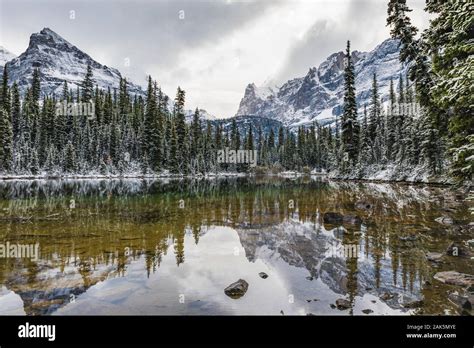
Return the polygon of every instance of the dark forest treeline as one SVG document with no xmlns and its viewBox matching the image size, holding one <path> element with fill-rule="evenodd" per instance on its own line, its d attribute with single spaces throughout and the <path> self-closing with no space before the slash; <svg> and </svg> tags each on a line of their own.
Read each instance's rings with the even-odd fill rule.
<svg viewBox="0 0 474 348">
<path fill-rule="evenodd" d="M 234 119 L 228 132 L 221 125 L 201 120 L 197 108 L 191 123 L 185 122 L 185 92 L 179 88 L 172 103 L 150 76 L 146 97 L 128 94 L 126 80 L 122 79 L 117 89 L 100 90 L 95 84 L 90 66 L 79 89 L 72 91 L 65 81 L 62 96 L 41 96 L 40 68 L 34 71 L 31 84 L 22 99 L 16 81 L 9 87 L 8 70 L 4 69 L 0 98 L 0 172 L 8 174 L 87 174 L 160 173 L 166 170 L 172 173 L 191 174 L 225 171 L 250 171 L 250 165 L 217 163 L 217 150 L 227 149 L 258 150 L 258 164 L 262 170 L 281 169 L 309 170 L 315 168 L 335 172 L 343 176 L 362 178 L 391 166 L 400 172 L 422 171 L 428 175 L 443 175 L 448 172 L 459 181 L 471 180 L 474 169 L 474 123 L 472 115 L 473 33 L 472 5 L 462 2 L 427 2 L 427 11 L 438 16 L 420 38 L 416 39 L 417 28 L 411 25 L 405 0 L 390 0 L 388 8 L 388 23 L 392 29 L 392 35 L 401 41 L 401 61 L 410 65 L 409 76 L 391 82 L 388 108 L 382 101 L 378 90 L 377 75 L 374 73 L 370 104 L 363 106 L 363 116 L 357 113 L 361 106 L 356 104 L 355 77 L 349 41 L 346 52 L 343 114 L 334 127 L 314 125 L 293 130 L 281 127 L 277 134 L 272 130 L 267 134 L 251 127 L 242 135 Z M 63 112 L 62 104 L 83 103 L 93 106 L 93 115 Z"/>
</svg>

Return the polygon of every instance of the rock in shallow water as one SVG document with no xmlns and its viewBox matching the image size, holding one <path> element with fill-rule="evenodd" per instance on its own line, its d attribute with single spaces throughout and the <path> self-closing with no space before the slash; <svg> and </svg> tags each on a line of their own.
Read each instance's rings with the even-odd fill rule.
<svg viewBox="0 0 474 348">
<path fill-rule="evenodd" d="M 386 301 L 392 299 L 394 297 L 393 294 L 389 293 L 390 292 L 386 292 L 379 296 L 380 299 Z"/>
<path fill-rule="evenodd" d="M 367 211 L 372 210 L 373 206 L 370 202 L 361 200 L 355 203 L 355 208 L 360 210 L 364 210 Z"/>
<path fill-rule="evenodd" d="M 333 212 L 326 212 L 323 217 L 324 223 L 331 224 L 341 224 L 343 221 L 343 217 L 341 214 Z"/>
<path fill-rule="evenodd" d="M 439 272 L 434 275 L 435 279 L 442 282 L 446 284 L 462 286 L 463 287 L 467 287 L 474 286 L 474 276 L 472 275 L 461 273 L 454 271 L 447 271 L 443 272 Z"/>
<path fill-rule="evenodd" d="M 428 252 L 426 255 L 426 256 L 429 261 L 436 262 L 440 262 L 443 256 L 443 254 L 442 253 L 434 252 Z"/>
<path fill-rule="evenodd" d="M 230 297 L 234 299 L 237 299 L 243 296 L 244 296 L 248 289 L 249 284 L 244 280 L 243 279 L 239 279 L 239 280 L 231 284 L 227 287 L 224 290 L 225 294 Z"/>
<path fill-rule="evenodd" d="M 402 305 L 405 308 L 409 309 L 418 308 L 423 306 L 424 302 L 423 300 L 415 300 L 417 301 L 407 302 Z"/>
<path fill-rule="evenodd" d="M 455 292 L 448 295 L 448 299 L 453 303 L 460 307 L 460 308 L 468 310 L 472 310 L 474 303 L 474 295 L 466 296 L 459 295 L 459 294 Z"/>
<path fill-rule="evenodd" d="M 448 225 L 452 225 L 454 224 L 454 220 L 450 217 L 446 216 L 443 216 L 436 219 L 434 220 L 437 222 L 441 224 Z"/>
<path fill-rule="evenodd" d="M 361 218 L 355 215 L 343 215 L 338 213 L 332 212 L 326 212 L 323 217 L 324 223 L 331 224 L 348 224 L 357 225 L 362 223 L 362 222 Z"/>
<path fill-rule="evenodd" d="M 337 309 L 341 310 L 345 310 L 351 307 L 350 301 L 349 301 L 345 299 L 340 299 L 336 300 L 336 305 Z"/>
</svg>

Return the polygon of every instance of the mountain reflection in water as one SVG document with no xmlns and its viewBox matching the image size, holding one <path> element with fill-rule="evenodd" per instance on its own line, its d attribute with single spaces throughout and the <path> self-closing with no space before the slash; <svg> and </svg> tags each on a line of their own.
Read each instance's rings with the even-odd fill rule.
<svg viewBox="0 0 474 348">
<path fill-rule="evenodd" d="M 372 314 L 459 314 L 457 308 L 446 298 L 451 287 L 433 280 L 434 272 L 450 270 L 474 274 L 472 260 L 451 257 L 447 263 L 434 264 L 424 257 L 427 251 L 443 252 L 451 241 L 464 241 L 473 235 L 466 227 L 469 222 L 468 203 L 452 190 L 442 187 L 328 182 L 308 179 L 238 178 L 220 180 L 170 181 L 121 180 L 97 181 L 24 181 L 0 182 L 0 243 L 39 244 L 40 256 L 36 261 L 25 258 L 0 258 L 0 314 L 48 315 L 53 314 L 291 314 L 366 315 L 361 311 L 370 309 Z M 225 295 L 224 288 L 239 279 L 245 279 L 249 284 L 248 293 L 236 300 Z M 322 217 L 328 212 L 361 217 L 362 223 L 351 221 L 329 224 Z M 448 213 L 456 222 L 448 227 L 433 220 Z M 347 310 L 333 309 L 336 299 L 345 298 L 351 303 Z M 358 201 L 370 202 L 370 209 L 355 209 Z M 259 277 L 261 271 L 269 275 L 266 279 Z"/>
</svg>

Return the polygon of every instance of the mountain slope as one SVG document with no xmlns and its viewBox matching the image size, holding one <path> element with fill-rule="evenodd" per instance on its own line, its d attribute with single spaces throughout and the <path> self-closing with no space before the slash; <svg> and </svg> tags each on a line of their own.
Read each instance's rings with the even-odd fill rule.
<svg viewBox="0 0 474 348">
<path fill-rule="evenodd" d="M 340 116 L 342 112 L 344 78 L 343 74 L 345 53 L 339 52 L 330 56 L 318 67 L 311 68 L 306 76 L 290 80 L 279 87 L 258 87 L 254 84 L 248 84 L 236 115 L 252 115 L 273 118 L 288 126 L 295 127 L 301 125 L 308 125 L 317 120 L 321 125 L 333 122 L 336 116 Z M 406 75 L 406 68 L 399 63 L 399 42 L 389 38 L 370 52 L 361 52 L 355 51 L 351 54 L 355 65 L 357 101 L 360 109 L 369 102 L 373 75 L 377 73 L 381 96 L 386 99 L 389 90 L 390 78 L 397 82 L 400 74 Z"/>
<path fill-rule="evenodd" d="M 67 81 L 70 88 L 74 90 L 80 85 L 85 75 L 88 63 L 93 68 L 93 75 L 95 82 L 101 89 L 114 88 L 118 88 L 121 75 L 117 69 L 108 67 L 99 63 L 50 29 L 46 27 L 39 32 L 31 35 L 28 47 L 24 53 L 10 61 L 6 64 L 10 77 L 10 81 L 17 81 L 22 94 L 31 83 L 32 75 L 35 68 L 40 68 L 42 92 L 46 94 L 53 94 L 60 95 L 64 81 Z M 134 93 L 143 94 L 142 88 L 130 82 L 128 86 L 130 93 Z"/>
<path fill-rule="evenodd" d="M 101 64 L 53 31 L 47 27 L 38 32 L 31 35 L 28 47 L 24 53 L 17 57 L 0 47 L 0 67 L 2 63 L 2 56 L 7 63 L 10 85 L 16 80 L 22 94 L 31 84 L 33 71 L 37 66 L 40 70 L 42 94 L 53 95 L 61 96 L 64 82 L 68 81 L 68 87 L 74 91 L 80 87 L 86 73 L 87 65 L 91 65 L 93 72 L 93 79 L 100 89 L 118 89 L 121 75 L 119 70 Z M 145 97 L 146 93 L 142 88 L 131 81 L 127 81 L 128 92 L 132 95 L 137 94 Z M 208 120 L 213 120 L 217 118 L 201 108 L 201 119 Z M 191 120 L 195 110 L 185 110 L 187 122 Z M 173 100 L 169 97 L 169 109 L 173 110 Z"/>
</svg>

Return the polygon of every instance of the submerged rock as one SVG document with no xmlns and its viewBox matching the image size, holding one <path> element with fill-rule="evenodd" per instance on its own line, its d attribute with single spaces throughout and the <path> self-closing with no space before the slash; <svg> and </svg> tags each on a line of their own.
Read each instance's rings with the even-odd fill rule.
<svg viewBox="0 0 474 348">
<path fill-rule="evenodd" d="M 356 209 L 368 211 L 373 209 L 373 205 L 369 202 L 367 201 L 361 200 L 355 203 L 355 207 Z"/>
<path fill-rule="evenodd" d="M 424 303 L 423 300 L 415 300 L 417 301 L 408 302 L 403 304 L 402 306 L 409 309 L 422 307 Z"/>
<path fill-rule="evenodd" d="M 351 307 L 351 302 L 345 299 L 339 299 L 337 300 L 336 301 L 336 305 L 337 309 L 341 310 L 345 310 Z"/>
<path fill-rule="evenodd" d="M 451 217 L 447 216 L 443 216 L 436 219 L 434 220 L 437 222 L 441 224 L 448 225 L 452 225 L 454 224 L 454 220 Z"/>
<path fill-rule="evenodd" d="M 463 309 L 468 310 L 472 310 L 474 303 L 474 295 L 467 296 L 463 296 L 461 295 L 456 292 L 455 292 L 448 295 L 448 299 L 453 303 Z"/>
<path fill-rule="evenodd" d="M 225 294 L 230 297 L 234 299 L 237 299 L 243 296 L 244 296 L 248 289 L 249 284 L 244 280 L 243 279 L 239 279 L 239 280 L 231 284 L 227 287 L 224 290 Z"/>
<path fill-rule="evenodd" d="M 331 224 L 350 224 L 357 225 L 362 223 L 362 219 L 359 217 L 355 215 L 343 215 L 338 213 L 332 212 L 328 212 L 323 215 L 324 223 Z"/>
<path fill-rule="evenodd" d="M 410 234 L 412 235 L 403 236 L 399 236 L 399 240 L 405 242 L 412 242 L 418 240 L 418 236 L 414 234 Z"/>
<path fill-rule="evenodd" d="M 386 301 L 393 298 L 394 296 L 394 295 L 388 292 L 383 293 L 381 296 L 378 297 L 382 300 Z"/>
<path fill-rule="evenodd" d="M 454 271 L 446 271 L 444 272 L 439 272 L 434 275 L 435 279 L 446 284 L 462 286 L 463 287 L 467 287 L 474 286 L 474 276 L 472 275 L 461 273 Z"/>
<path fill-rule="evenodd" d="M 259 275 L 262 279 L 264 279 L 268 278 L 268 275 L 264 272 L 260 272 Z"/>
<path fill-rule="evenodd" d="M 474 239 L 469 240 L 467 241 L 467 245 L 472 248 L 474 248 Z"/>
<path fill-rule="evenodd" d="M 426 254 L 427 260 L 434 262 L 440 262 L 443 256 L 443 254 L 442 253 L 434 252 L 429 252 Z"/>
<path fill-rule="evenodd" d="M 326 212 L 323 217 L 324 223 L 333 224 L 341 224 L 343 221 L 343 215 L 333 212 Z"/>
</svg>

